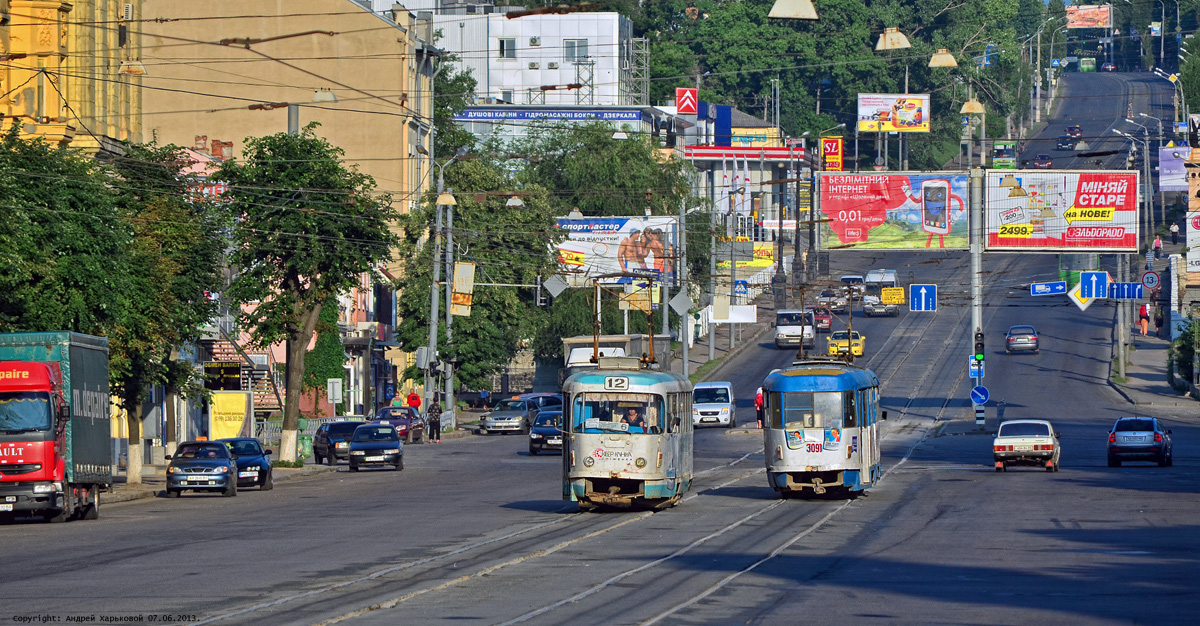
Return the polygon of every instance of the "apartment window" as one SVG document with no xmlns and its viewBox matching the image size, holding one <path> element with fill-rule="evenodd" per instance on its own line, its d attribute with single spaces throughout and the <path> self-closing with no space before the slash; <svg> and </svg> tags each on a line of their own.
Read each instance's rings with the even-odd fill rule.
<svg viewBox="0 0 1200 626">
<path fill-rule="evenodd" d="M 503 38 L 499 40 L 498 58 L 505 59 L 516 59 L 516 38 Z"/>
<path fill-rule="evenodd" d="M 564 42 L 564 57 L 566 61 L 581 61 L 586 60 L 588 53 L 588 45 L 586 39 L 566 39 Z"/>
<path fill-rule="evenodd" d="M 513 97 L 513 90 L 502 90 L 500 93 L 500 98 L 504 103 L 508 103 L 510 104 L 514 102 Z"/>
</svg>

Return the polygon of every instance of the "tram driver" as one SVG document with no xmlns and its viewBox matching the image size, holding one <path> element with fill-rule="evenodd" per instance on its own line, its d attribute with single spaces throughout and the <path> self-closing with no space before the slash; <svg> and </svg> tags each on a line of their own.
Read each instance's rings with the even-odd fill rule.
<svg viewBox="0 0 1200 626">
<path fill-rule="evenodd" d="M 646 422 L 640 408 L 636 406 L 628 406 L 626 414 L 622 417 L 621 421 L 626 424 L 631 428 L 640 428 L 644 433 L 646 428 Z"/>
</svg>

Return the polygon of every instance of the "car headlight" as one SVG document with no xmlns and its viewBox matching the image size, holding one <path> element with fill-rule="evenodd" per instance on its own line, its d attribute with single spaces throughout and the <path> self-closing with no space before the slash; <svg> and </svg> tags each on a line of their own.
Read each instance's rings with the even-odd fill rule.
<svg viewBox="0 0 1200 626">
<path fill-rule="evenodd" d="M 400 449 L 396 448 L 392 449 L 387 449 L 382 452 L 385 454 L 398 454 L 400 453 Z"/>
<path fill-rule="evenodd" d="M 221 466 L 214 469 L 215 473 L 222 474 L 228 473 L 230 471 L 228 467 L 226 466 Z"/>
<path fill-rule="evenodd" d="M 365 453 L 364 451 L 360 451 L 356 450 L 357 451 L 351 451 L 350 454 L 353 455 L 364 455 Z"/>
<path fill-rule="evenodd" d="M 168 468 L 168 472 L 174 474 L 180 474 L 184 473 L 183 469 L 179 467 L 172 466 Z"/>
<path fill-rule="evenodd" d="M 336 445 L 337 448 L 344 448 L 348 447 L 348 443 L 346 442 L 338 442 Z"/>
<path fill-rule="evenodd" d="M 34 493 L 50 493 L 55 491 L 53 484 L 46 483 L 48 484 L 40 484 L 34 485 L 33 490 Z"/>
<path fill-rule="evenodd" d="M 542 437 L 543 436 L 537 433 L 530 433 L 530 438 L 533 439 L 541 439 Z"/>
<path fill-rule="evenodd" d="M 727 408 L 723 408 L 720 410 L 720 414 L 723 415 L 728 415 L 729 413 L 729 409 Z"/>
</svg>

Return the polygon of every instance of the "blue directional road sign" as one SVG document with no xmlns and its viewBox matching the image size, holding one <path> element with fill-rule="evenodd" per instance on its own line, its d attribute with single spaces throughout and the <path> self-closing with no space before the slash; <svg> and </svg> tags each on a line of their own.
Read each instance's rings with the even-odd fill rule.
<svg viewBox="0 0 1200 626">
<path fill-rule="evenodd" d="M 1110 298 L 1123 300 L 1128 299 L 1143 299 L 1143 285 L 1139 282 L 1135 283 L 1131 282 L 1126 283 L 1117 282 L 1110 284 L 1109 295 Z"/>
<path fill-rule="evenodd" d="M 1082 272 L 1080 276 L 1080 297 L 1089 299 L 1094 298 L 1107 298 L 1108 276 L 1107 272 L 1091 271 L 1093 272 Z"/>
<path fill-rule="evenodd" d="M 989 393 L 986 387 L 978 385 L 971 389 L 971 399 L 973 403 L 979 405 L 986 404 L 989 398 Z"/>
<path fill-rule="evenodd" d="M 1056 281 L 1058 282 L 1032 283 L 1030 288 L 1032 296 L 1059 295 L 1067 293 L 1067 283 L 1064 281 Z"/>
<path fill-rule="evenodd" d="M 909 287 L 910 291 L 909 295 L 910 311 L 917 312 L 936 312 L 937 308 L 937 285 L 933 284 L 911 284 Z"/>
<path fill-rule="evenodd" d="M 976 379 L 983 378 L 985 369 L 984 366 L 984 361 L 976 360 L 973 356 L 968 357 L 969 363 L 969 377 Z"/>
</svg>

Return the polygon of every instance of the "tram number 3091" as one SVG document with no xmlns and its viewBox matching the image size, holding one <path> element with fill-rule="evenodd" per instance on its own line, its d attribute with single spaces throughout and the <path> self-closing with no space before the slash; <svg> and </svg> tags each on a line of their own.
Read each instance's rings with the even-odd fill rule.
<svg viewBox="0 0 1200 626">
<path fill-rule="evenodd" d="M 809 453 L 818 453 L 822 451 L 822 443 L 806 443 L 806 451 Z"/>
<path fill-rule="evenodd" d="M 629 381 L 628 377 L 620 376 L 609 376 L 604 378 L 604 389 L 607 391 L 628 391 L 629 387 Z"/>
</svg>

